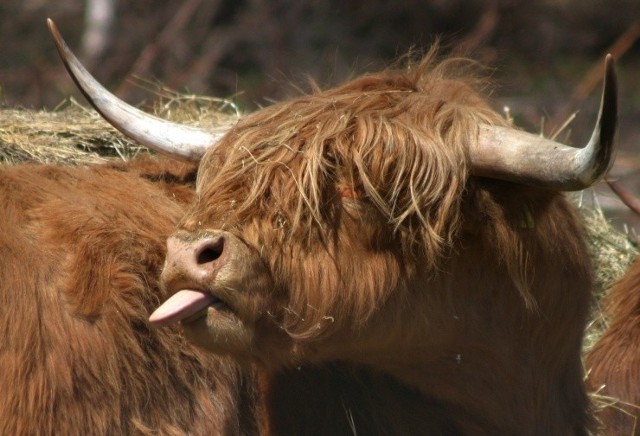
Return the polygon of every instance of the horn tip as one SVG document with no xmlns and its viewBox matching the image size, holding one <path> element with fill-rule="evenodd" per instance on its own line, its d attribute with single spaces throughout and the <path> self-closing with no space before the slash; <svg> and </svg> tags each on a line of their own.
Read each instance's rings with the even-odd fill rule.
<svg viewBox="0 0 640 436">
<path fill-rule="evenodd" d="M 59 32 L 55 23 L 51 18 L 47 18 L 46 20 L 48 28 L 49 28 L 50 32 L 55 33 Z"/>
<path fill-rule="evenodd" d="M 615 71 L 615 60 L 614 56 L 610 53 L 607 53 L 605 57 L 604 64 L 605 62 L 605 70 L 607 75 L 613 74 Z"/>
<path fill-rule="evenodd" d="M 47 18 L 47 24 L 51 35 L 52 35 L 54 42 L 58 48 L 64 46 L 64 41 L 59 31 L 57 26 L 53 20 L 51 18 Z"/>
<path fill-rule="evenodd" d="M 616 80 L 616 75 L 615 60 L 614 56 L 609 52 L 605 57 L 604 62 L 604 67 L 605 83 L 611 83 L 613 87 L 617 87 Z"/>
</svg>

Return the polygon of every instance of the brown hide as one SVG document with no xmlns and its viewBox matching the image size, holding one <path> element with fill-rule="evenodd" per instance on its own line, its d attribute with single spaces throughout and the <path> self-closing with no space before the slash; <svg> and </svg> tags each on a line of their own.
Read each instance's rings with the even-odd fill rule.
<svg viewBox="0 0 640 436">
<path fill-rule="evenodd" d="M 570 237 L 569 231 L 579 235 L 581 230 L 569 206 L 561 195 L 489 181 L 470 184 L 473 195 L 466 197 L 463 207 L 480 221 L 468 222 L 458 248 L 463 255 L 443 264 L 454 271 L 465 271 L 443 289 L 417 288 L 418 293 L 436 293 L 429 303 L 437 306 L 425 310 L 417 295 L 395 319 L 380 320 L 376 330 L 380 341 L 387 341 L 393 327 L 398 329 L 395 345 L 388 344 L 389 355 L 359 356 L 350 353 L 338 361 L 302 365 L 284 370 L 262 369 L 259 373 L 263 412 L 259 417 L 264 435 L 396 435 L 495 435 L 499 434 L 542 435 L 561 434 L 586 435 L 591 425 L 580 360 L 581 341 L 590 289 L 588 277 L 586 249 L 579 239 Z M 528 261 L 544 273 L 531 278 L 530 286 L 538 306 L 527 310 L 520 294 L 510 285 L 495 278 L 506 273 L 491 245 L 514 229 L 530 248 Z M 443 330 L 440 346 L 425 353 L 421 348 L 420 331 L 403 330 L 401 317 L 416 320 L 419 315 L 430 317 L 434 323 L 455 324 L 454 333 Z M 344 350 L 343 338 L 337 336 L 317 346 Z M 553 260 L 572 258 L 580 261 L 559 264 Z M 523 216 L 522 203 L 527 205 L 529 218 Z M 502 228 L 509 221 L 513 229 Z M 380 275 L 379 269 L 366 274 Z M 526 220 L 536 224 L 529 229 Z M 555 243 L 563 238 L 566 245 Z"/>
<path fill-rule="evenodd" d="M 607 295 L 604 304 L 604 314 L 609 324 L 602 336 L 586 357 L 586 366 L 588 373 L 588 383 L 590 390 L 596 392 L 599 398 L 597 416 L 606 435 L 640 435 L 640 265 L 640 258 L 631 266 L 629 270 Z"/>
<path fill-rule="evenodd" d="M 266 434 L 349 434 L 351 420 L 357 434 L 452 434 L 586 435 L 590 424 L 581 360 L 581 345 L 591 294 L 591 264 L 581 225 L 569 202 L 558 192 L 476 177 L 469 174 L 467 147 L 481 124 L 503 125 L 507 122 L 490 108 L 471 80 L 459 76 L 464 66 L 455 60 L 435 65 L 428 59 L 403 71 L 391 70 L 358 78 L 342 86 L 269 106 L 242 119 L 199 164 L 197 198 L 170 241 L 178 248 L 168 256 L 162 282 L 175 293 L 194 289 L 215 298 L 216 303 L 182 319 L 185 335 L 212 351 L 259 363 L 265 402 L 261 419 Z"/>
<path fill-rule="evenodd" d="M 238 392 L 244 381 L 234 366 L 220 358 L 194 349 L 173 329 L 149 329 L 147 314 L 167 296 L 159 289 L 157 278 L 163 263 L 166 236 L 182 213 L 184 204 L 192 198 L 193 167 L 146 158 L 134 162 L 77 168 L 39 165 L 0 166 L 0 286 L 0 435 L 54 434 L 59 435 L 113 434 L 117 435 L 140 434 L 184 435 L 245 434 L 252 431 L 252 419 L 240 419 L 247 396 Z"/>
</svg>

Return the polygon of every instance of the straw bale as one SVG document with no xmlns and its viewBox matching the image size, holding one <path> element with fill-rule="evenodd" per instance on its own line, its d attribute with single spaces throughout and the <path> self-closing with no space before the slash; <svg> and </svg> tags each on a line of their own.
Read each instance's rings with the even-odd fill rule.
<svg viewBox="0 0 640 436">
<path fill-rule="evenodd" d="M 52 111 L 42 110 L 38 111 L 12 108 L 0 108 L 0 163 L 15 164 L 28 161 L 33 162 L 73 165 L 99 163 L 112 158 L 128 159 L 140 153 L 149 153 L 147 149 L 132 142 L 117 131 L 101 118 L 95 110 L 82 106 L 71 98 Z M 178 122 L 215 129 L 227 127 L 236 122 L 240 115 L 234 104 L 226 100 L 182 95 L 171 95 L 157 102 L 152 110 L 160 117 Z"/>
</svg>

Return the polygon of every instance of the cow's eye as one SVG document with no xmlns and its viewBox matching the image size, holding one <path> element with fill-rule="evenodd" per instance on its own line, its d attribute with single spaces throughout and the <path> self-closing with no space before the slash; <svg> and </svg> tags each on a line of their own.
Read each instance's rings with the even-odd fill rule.
<svg viewBox="0 0 640 436">
<path fill-rule="evenodd" d="M 365 194 L 361 188 L 350 185 L 341 185 L 337 187 L 338 196 L 343 199 L 361 200 L 365 195 Z"/>
</svg>

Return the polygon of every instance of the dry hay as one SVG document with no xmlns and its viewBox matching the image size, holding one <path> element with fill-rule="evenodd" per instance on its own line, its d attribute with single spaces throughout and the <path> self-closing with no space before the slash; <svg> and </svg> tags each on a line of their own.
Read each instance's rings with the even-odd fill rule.
<svg viewBox="0 0 640 436">
<path fill-rule="evenodd" d="M 639 252 L 637 242 L 634 236 L 620 231 L 612 225 L 596 202 L 589 206 L 578 204 L 580 213 L 585 225 L 587 232 L 588 243 L 591 251 L 595 281 L 594 300 L 591 319 L 586 332 L 584 343 L 584 351 L 588 351 L 595 343 L 608 324 L 602 312 L 602 298 L 616 281 L 624 274 L 635 259 Z"/>
<path fill-rule="evenodd" d="M 139 153 L 141 149 L 117 133 L 96 114 L 79 106 L 73 105 L 62 110 L 53 112 L 15 109 L 0 109 L 0 162 L 12 164 L 27 162 L 35 162 L 73 165 L 104 162 L 106 157 L 120 156 L 124 158 Z"/>
<path fill-rule="evenodd" d="M 129 140 L 104 121 L 95 110 L 80 105 L 72 98 L 63 103 L 54 111 L 37 111 L 21 109 L 0 108 L 0 163 L 16 164 L 23 162 L 34 162 L 72 165 L 100 163 L 112 158 L 128 159 L 140 153 L 148 153 L 147 149 Z M 169 94 L 165 91 L 165 96 L 153 107 L 153 112 L 163 118 L 183 123 L 215 129 L 229 126 L 235 123 L 240 115 L 235 105 L 228 100 L 182 95 Z"/>
</svg>

